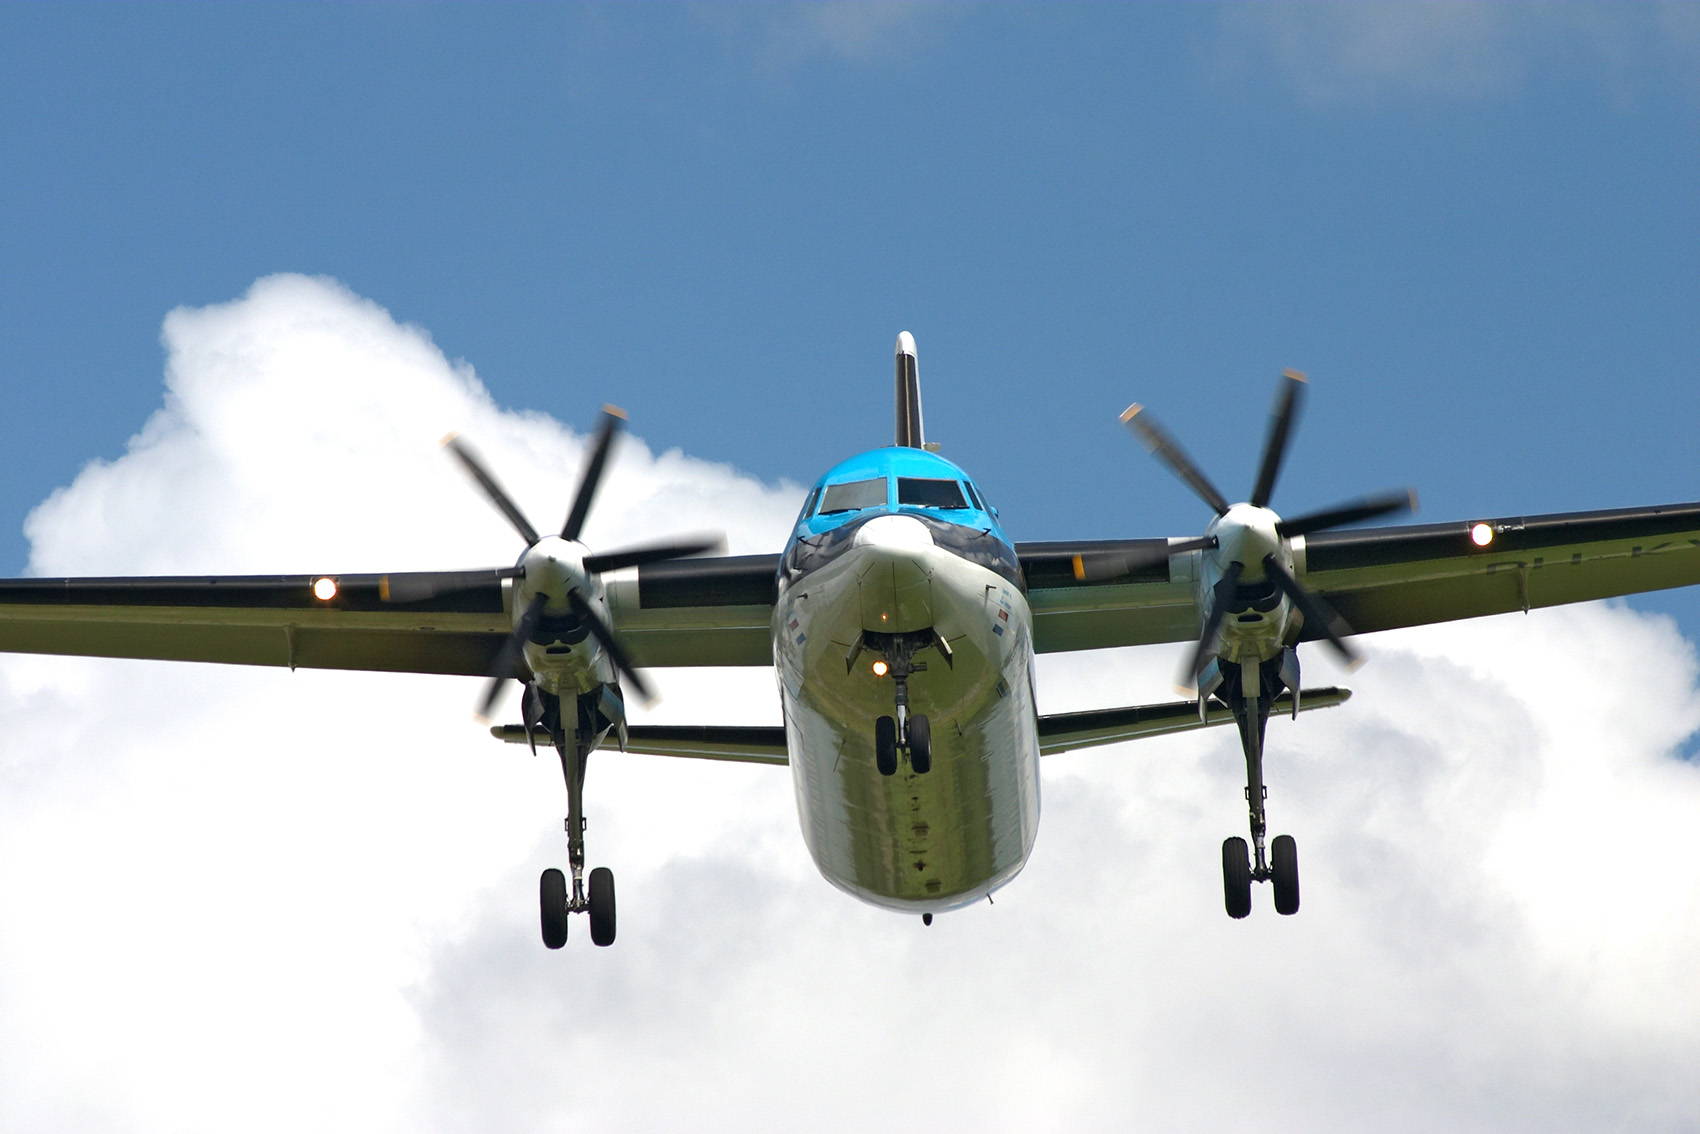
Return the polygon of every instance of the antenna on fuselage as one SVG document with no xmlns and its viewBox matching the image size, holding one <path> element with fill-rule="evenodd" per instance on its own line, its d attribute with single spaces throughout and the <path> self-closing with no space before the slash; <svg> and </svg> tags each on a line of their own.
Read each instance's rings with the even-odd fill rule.
<svg viewBox="0 0 1700 1134">
<path fill-rule="evenodd" d="M 895 353 L 896 405 L 896 445 L 901 447 L 925 448 L 916 345 L 912 335 L 906 331 L 897 336 Z"/>
</svg>

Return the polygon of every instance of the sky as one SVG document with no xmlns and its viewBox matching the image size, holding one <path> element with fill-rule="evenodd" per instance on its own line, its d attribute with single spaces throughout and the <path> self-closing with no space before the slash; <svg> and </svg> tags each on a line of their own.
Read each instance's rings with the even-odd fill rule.
<svg viewBox="0 0 1700 1134">
<path fill-rule="evenodd" d="M 1232 497 L 1248 489 L 1279 369 L 1309 372 L 1312 393 L 1274 504 L 1296 512 L 1393 485 L 1417 488 L 1430 522 L 1699 499 L 1700 19 L 1692 5 L 7 6 L 0 16 L 0 572 L 42 574 L 347 571 L 500 565 L 518 554 L 511 532 L 436 449 L 450 428 L 472 437 L 534 519 L 565 511 L 599 405 L 626 407 L 633 427 L 585 535 L 593 547 L 720 526 L 734 552 L 774 551 L 815 475 L 891 434 L 890 346 L 899 329 L 918 338 L 928 435 L 978 478 L 1017 540 L 1195 534 L 1209 517 L 1115 422 L 1128 401 L 1149 403 Z M 1311 679 L 1348 681 L 1350 704 L 1270 726 L 1272 829 L 1298 837 L 1306 906 L 1294 919 L 1222 914 L 1218 845 L 1245 825 L 1237 743 L 1219 731 L 1046 759 L 1040 840 L 1028 869 L 989 904 L 920 925 L 840 895 L 809 864 L 784 771 L 603 754 L 590 767 L 590 857 L 620 877 L 620 942 L 548 953 L 536 939 L 536 873 L 564 860 L 558 768 L 491 741 L 471 720 L 476 680 L 0 657 L 0 1127 L 35 1130 L 864 1128 L 1115 1129 L 1691 1129 L 1700 1124 L 1699 864 L 1688 839 L 1700 807 L 1700 598 L 1671 593 L 1365 638 L 1370 664 L 1347 679 L 1309 653 Z M 1155 648 L 1040 659 L 1042 712 L 1167 699 L 1175 651 Z M 656 722 L 777 722 L 771 673 L 659 670 Z"/>
</svg>

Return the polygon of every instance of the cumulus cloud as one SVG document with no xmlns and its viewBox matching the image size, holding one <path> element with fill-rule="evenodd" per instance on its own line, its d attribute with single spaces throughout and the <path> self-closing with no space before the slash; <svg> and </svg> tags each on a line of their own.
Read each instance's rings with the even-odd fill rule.
<svg viewBox="0 0 1700 1134">
<path fill-rule="evenodd" d="M 1700 73 L 1700 46 L 1693 6 L 1681 3 L 1627 4 L 1488 3 L 1477 0 L 1387 3 L 1238 4 L 1223 10 L 1220 20 L 1222 58 L 1235 70 L 1271 68 L 1308 101 L 1326 104 L 1365 101 L 1402 93 L 1472 100 L 1520 91 L 1537 73 L 1552 71 L 1590 76 L 1618 94 L 1651 75 L 1672 75 L 1691 83 Z"/>
<path fill-rule="evenodd" d="M 15 1129 L 728 1129 L 910 1125 L 1060 1128 L 1259 1128 L 1688 1129 L 1700 1121 L 1700 982 L 1687 955 L 1700 930 L 1700 860 L 1687 844 L 1700 804 L 1700 771 L 1679 752 L 1700 721 L 1694 650 L 1665 619 L 1600 605 L 1380 636 L 1348 706 L 1270 725 L 1272 822 L 1299 837 L 1306 908 L 1281 920 L 1266 901 L 1237 924 L 1221 912 L 1218 845 L 1245 826 L 1238 747 L 1225 731 L 1049 758 L 1039 847 L 1027 871 L 988 904 L 921 924 L 858 904 L 819 880 L 802 847 L 785 772 L 600 753 L 591 761 L 590 854 L 621 880 L 621 941 L 594 950 L 580 925 L 558 955 L 536 940 L 535 877 L 564 859 L 558 767 L 489 740 L 469 719 L 478 682 L 447 678 L 243 670 L 70 659 L 0 658 L 0 1127 Z M 515 538 L 435 449 L 450 428 L 471 435 L 538 523 L 565 509 L 587 439 L 545 415 L 500 409 L 468 366 L 444 360 L 426 335 L 327 280 L 265 279 L 237 302 L 169 316 L 165 403 L 116 462 L 92 465 L 30 518 L 34 570 L 49 573 L 350 570 L 505 563 Z M 588 535 L 602 546 L 704 525 L 725 527 L 737 552 L 776 549 L 801 493 L 634 441 L 621 450 Z M 1164 697 L 1176 659 L 1149 649 L 1042 659 L 1040 698 L 1046 712 Z M 658 720 L 774 721 L 777 702 L 766 671 L 660 671 Z M 608 391 L 585 389 L 551 410 L 585 423 Z"/>
</svg>

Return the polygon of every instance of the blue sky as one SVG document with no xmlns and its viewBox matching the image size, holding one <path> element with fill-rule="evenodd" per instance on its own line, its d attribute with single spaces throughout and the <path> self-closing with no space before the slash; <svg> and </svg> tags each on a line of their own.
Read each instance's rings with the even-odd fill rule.
<svg viewBox="0 0 1700 1134">
<path fill-rule="evenodd" d="M 1353 11 L 1172 5 L 787 8 L 778 6 L 7 6 L 0 16 L 1 376 L 9 403 L 0 435 L 0 561 L 24 567 L 23 515 L 91 457 L 114 457 L 160 398 L 159 323 L 172 307 L 222 301 L 277 270 L 330 275 L 429 331 L 447 354 L 471 363 L 501 402 L 586 422 L 604 400 L 627 407 L 638 435 L 772 479 L 810 482 L 828 463 L 890 434 L 889 351 L 899 328 L 918 336 L 931 435 L 989 486 L 1018 539 L 1191 533 L 1206 517 L 1115 425 L 1130 400 L 1154 406 L 1233 496 L 1248 486 L 1275 374 L 1286 365 L 1310 372 L 1315 393 L 1277 504 L 1293 511 L 1384 486 L 1416 486 L 1429 520 L 1663 502 L 1700 497 L 1700 382 L 1700 128 L 1692 9 L 1437 8 L 1440 26 L 1382 27 Z"/>
<path fill-rule="evenodd" d="M 723 525 L 737 550 L 778 549 L 806 482 L 892 433 L 891 346 L 899 329 L 918 338 L 929 437 L 977 477 L 1015 539 L 1194 534 L 1207 515 L 1116 423 L 1128 401 L 1150 403 L 1231 496 L 1249 488 L 1277 372 L 1306 369 L 1314 387 L 1275 505 L 1294 513 L 1376 488 L 1415 486 L 1429 521 L 1700 499 L 1700 19 L 1693 5 L 7 6 L 0 23 L 0 572 L 83 573 L 381 569 L 508 562 L 514 537 L 434 448 L 448 426 L 473 436 L 537 520 L 565 504 L 598 406 L 622 404 L 647 447 L 624 448 L 592 524 L 602 544 Z M 834 892 L 807 862 L 783 772 L 598 756 L 590 802 L 593 859 L 621 872 L 621 943 L 549 954 L 536 942 L 536 873 L 561 861 L 559 772 L 494 745 L 466 722 L 477 681 L 0 656 L 0 1125 L 25 1129 L 713 1129 L 932 1126 L 1225 1129 L 1255 1112 L 1268 1129 L 1692 1129 L 1698 1119 L 1700 868 L 1691 851 L 1700 769 L 1680 754 L 1700 727 L 1700 598 L 1689 592 L 1374 637 L 1349 706 L 1271 726 L 1271 817 L 1305 855 L 1305 912 L 1231 922 L 1221 913 L 1217 848 L 1244 825 L 1238 743 L 1224 730 L 1046 760 L 1044 829 L 1030 867 L 996 899 L 926 930 Z M 1176 658 L 1152 649 L 1040 659 L 1043 712 L 1166 698 Z M 769 672 L 657 671 L 663 722 L 777 720 Z M 920 1051 L 928 1076 L 891 1073 Z"/>
</svg>

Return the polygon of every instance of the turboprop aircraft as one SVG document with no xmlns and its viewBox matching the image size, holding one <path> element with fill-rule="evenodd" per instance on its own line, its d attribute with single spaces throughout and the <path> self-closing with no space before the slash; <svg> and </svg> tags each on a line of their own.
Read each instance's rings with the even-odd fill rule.
<svg viewBox="0 0 1700 1134">
<path fill-rule="evenodd" d="M 1269 717 L 1341 704 L 1348 690 L 1300 687 L 1299 647 L 1319 640 L 1353 663 L 1352 634 L 1700 583 L 1700 504 L 1340 530 L 1414 506 L 1404 489 L 1285 519 L 1269 508 L 1307 383 L 1291 370 L 1281 377 L 1255 484 L 1247 501 L 1232 504 L 1145 409 L 1130 406 L 1122 421 L 1214 511 L 1201 536 L 1014 543 L 974 479 L 924 440 L 915 341 L 905 332 L 896 340 L 896 442 L 838 463 L 814 485 L 779 555 L 706 555 L 719 541 L 697 537 L 595 554 L 579 540 L 623 419 L 607 409 L 560 533 L 540 535 L 468 442 L 452 436 L 446 446 L 525 542 L 515 565 L 476 570 L 287 576 L 24 579 L 0 581 L 0 651 L 482 676 L 481 714 L 489 715 L 509 682 L 521 684 L 519 723 L 493 726 L 497 739 L 556 751 L 567 787 L 567 871 L 545 870 L 540 880 L 541 935 L 550 949 L 565 945 L 571 914 L 587 913 L 592 941 L 606 947 L 616 938 L 614 878 L 605 866 L 586 872 L 584 801 L 588 756 L 597 749 L 790 765 L 804 840 L 826 880 L 860 899 L 925 919 L 987 897 L 1021 872 L 1038 832 L 1041 759 L 1055 752 L 1234 722 L 1246 761 L 1249 836 L 1223 842 L 1224 905 L 1233 918 L 1250 914 L 1252 882 L 1269 881 L 1279 914 L 1299 909 L 1296 842 L 1285 834 L 1268 841 L 1262 756 Z M 1185 700 L 1054 715 L 1039 714 L 1032 664 L 1036 653 L 1192 641 L 1180 678 Z M 628 720 L 626 692 L 646 698 L 645 667 L 773 666 L 785 723 L 776 727 L 654 726 Z"/>
</svg>

